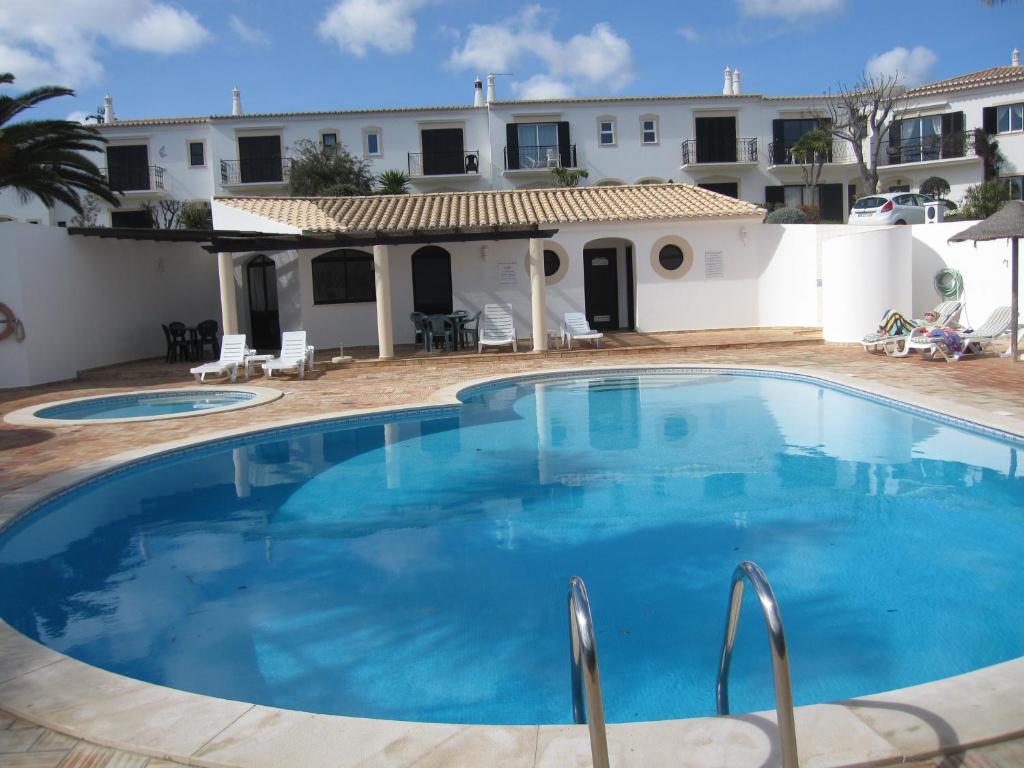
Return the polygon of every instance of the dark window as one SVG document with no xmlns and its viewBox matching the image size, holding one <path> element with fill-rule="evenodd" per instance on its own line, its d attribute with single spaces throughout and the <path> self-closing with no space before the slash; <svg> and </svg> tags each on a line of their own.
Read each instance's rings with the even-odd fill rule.
<svg viewBox="0 0 1024 768">
<path fill-rule="evenodd" d="M 425 246 L 415 252 L 412 257 L 413 307 L 414 311 L 426 314 L 450 314 L 453 309 L 451 259 L 449 252 L 438 246 Z"/>
<path fill-rule="evenodd" d="M 551 250 L 544 250 L 544 269 L 545 277 L 551 277 L 557 273 L 561 264 L 561 260 L 558 254 Z"/>
<path fill-rule="evenodd" d="M 109 186 L 116 191 L 137 191 L 150 189 L 150 177 L 148 161 L 148 149 L 146 145 L 120 145 L 106 147 Z"/>
<path fill-rule="evenodd" d="M 1010 199 L 1017 200 L 1024 200 L 1024 176 L 1016 176 L 1002 177 L 1002 181 L 1005 183 L 1009 192 Z"/>
<path fill-rule="evenodd" d="M 144 209 L 139 210 L 117 211 L 111 211 L 111 226 L 115 228 L 153 228 L 153 221 L 150 212 Z"/>
<path fill-rule="evenodd" d="M 324 133 L 321 137 L 322 147 L 325 152 L 332 153 L 337 150 L 338 138 L 336 133 Z"/>
<path fill-rule="evenodd" d="M 697 163 L 714 162 L 737 162 L 736 118 L 732 117 L 695 118 L 697 157 Z"/>
<path fill-rule="evenodd" d="M 315 305 L 375 301 L 375 285 L 373 260 L 370 254 L 352 249 L 341 249 L 318 256 L 312 260 L 313 299 Z"/>
<path fill-rule="evenodd" d="M 244 183 L 283 181 L 281 142 L 280 136 L 249 136 L 238 138 L 240 180 Z"/>
<path fill-rule="evenodd" d="M 188 143 L 189 155 L 189 164 L 191 167 L 204 166 L 205 164 L 204 142 L 198 141 Z"/>
<path fill-rule="evenodd" d="M 659 253 L 659 263 L 665 270 L 674 271 L 678 269 L 683 265 L 685 258 L 683 251 L 679 246 L 673 244 L 669 244 L 662 247 Z"/>
<path fill-rule="evenodd" d="M 789 164 L 794 162 L 790 152 L 803 135 L 820 128 L 827 129 L 828 122 L 815 118 L 803 118 L 801 119 L 778 119 L 773 121 L 773 138 L 771 150 L 771 163 L 776 164 Z M 830 156 L 827 161 L 832 161 Z"/>
<path fill-rule="evenodd" d="M 422 175 L 462 174 L 467 172 L 462 128 L 452 129 L 425 129 L 421 131 L 422 165 Z"/>
<path fill-rule="evenodd" d="M 738 183 L 733 182 L 731 183 L 704 183 L 697 185 L 701 188 L 737 199 L 739 198 L 738 189 Z"/>
</svg>

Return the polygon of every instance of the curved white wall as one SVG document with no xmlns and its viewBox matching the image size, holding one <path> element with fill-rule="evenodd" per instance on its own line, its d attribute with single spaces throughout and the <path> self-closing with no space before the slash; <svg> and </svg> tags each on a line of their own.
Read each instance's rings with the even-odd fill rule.
<svg viewBox="0 0 1024 768">
<path fill-rule="evenodd" d="M 822 329 L 824 340 L 831 342 L 856 342 L 876 327 L 885 310 L 893 308 L 910 314 L 912 306 L 912 266 L 911 227 L 894 226 L 885 228 L 860 230 L 850 227 L 847 233 L 822 242 Z"/>
</svg>

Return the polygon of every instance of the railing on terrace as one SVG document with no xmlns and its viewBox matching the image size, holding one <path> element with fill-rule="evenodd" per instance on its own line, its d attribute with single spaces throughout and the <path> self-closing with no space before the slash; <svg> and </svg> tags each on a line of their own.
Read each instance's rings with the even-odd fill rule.
<svg viewBox="0 0 1024 768">
<path fill-rule="evenodd" d="M 275 183 L 288 181 L 292 165 L 292 158 L 269 157 L 267 158 L 250 158 L 220 161 L 221 183 L 227 185 L 254 183 Z"/>
<path fill-rule="evenodd" d="M 682 141 L 682 165 L 709 163 L 727 163 L 756 162 L 758 158 L 758 140 L 754 138 L 740 138 L 735 141 L 735 147 L 730 143 L 724 147 L 718 142 L 713 143 L 703 142 L 696 139 Z"/>
<path fill-rule="evenodd" d="M 799 152 L 795 158 L 792 151 L 795 142 L 771 142 L 768 146 L 768 161 L 770 165 L 801 165 L 801 158 Z M 853 161 L 853 154 L 848 141 L 835 141 L 825 161 L 827 163 L 844 163 Z"/>
<path fill-rule="evenodd" d="M 505 169 L 511 170 L 550 169 L 560 166 L 570 168 L 577 168 L 577 162 L 576 145 L 573 144 L 563 148 L 558 145 L 541 145 L 533 146 L 521 145 L 510 149 L 507 145 L 504 149 Z"/>
<path fill-rule="evenodd" d="M 456 174 L 473 175 L 479 175 L 480 155 L 479 151 L 440 151 L 442 152 L 408 153 L 408 169 L 410 177 L 420 177 L 438 175 L 452 175 Z"/>
<path fill-rule="evenodd" d="M 975 153 L 974 132 L 956 132 L 948 134 L 922 137 L 893 144 L 883 145 L 880 160 L 880 165 L 897 165 L 909 163 L 926 162 L 947 159 L 968 157 Z"/>
<path fill-rule="evenodd" d="M 164 168 L 156 165 L 149 166 L 121 166 L 109 167 L 101 169 L 110 186 L 114 191 L 122 193 L 149 191 L 164 191 Z"/>
</svg>

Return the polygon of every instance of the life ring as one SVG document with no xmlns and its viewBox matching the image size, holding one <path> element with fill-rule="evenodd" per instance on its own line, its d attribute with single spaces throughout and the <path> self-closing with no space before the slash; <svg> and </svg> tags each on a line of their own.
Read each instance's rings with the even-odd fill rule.
<svg viewBox="0 0 1024 768">
<path fill-rule="evenodd" d="M 25 336 L 24 327 L 23 323 L 18 319 L 13 311 L 6 304 L 0 303 L 0 342 L 13 335 L 19 342 L 23 340 Z"/>
</svg>

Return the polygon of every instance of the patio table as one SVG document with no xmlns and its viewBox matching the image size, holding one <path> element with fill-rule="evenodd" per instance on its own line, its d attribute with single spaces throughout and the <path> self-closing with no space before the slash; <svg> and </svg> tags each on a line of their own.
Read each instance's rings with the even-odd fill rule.
<svg viewBox="0 0 1024 768">
<path fill-rule="evenodd" d="M 261 365 L 275 357 L 271 354 L 254 354 L 245 357 L 245 374 L 247 379 L 251 376 L 252 367 L 257 364 Z"/>
</svg>

